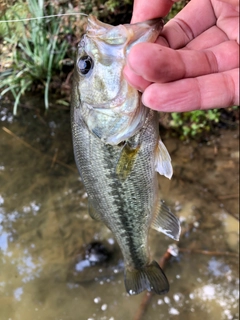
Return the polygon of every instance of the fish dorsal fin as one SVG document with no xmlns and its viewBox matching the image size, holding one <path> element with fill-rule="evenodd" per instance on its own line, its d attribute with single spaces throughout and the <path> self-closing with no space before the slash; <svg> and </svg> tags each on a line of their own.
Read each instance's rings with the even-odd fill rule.
<svg viewBox="0 0 240 320">
<path fill-rule="evenodd" d="M 93 201 L 90 197 L 88 200 L 88 212 L 91 218 L 95 220 L 100 221 L 102 220 L 101 217 L 95 208 Z"/>
<path fill-rule="evenodd" d="M 155 156 L 155 168 L 158 173 L 170 179 L 171 179 L 173 172 L 173 170 L 171 162 L 171 158 L 166 148 L 161 139 L 159 139 L 158 145 L 156 149 Z"/>
<path fill-rule="evenodd" d="M 163 201 L 161 201 L 156 214 L 153 219 L 151 226 L 154 229 L 158 231 L 163 233 L 169 237 L 175 240 L 179 240 L 179 238 L 181 230 L 180 222 L 179 220 L 171 211 L 165 204 Z"/>
<path fill-rule="evenodd" d="M 136 157 L 137 157 L 140 146 L 135 146 L 137 147 L 133 148 L 126 142 L 121 152 L 116 168 L 116 173 L 118 177 L 121 181 L 125 181 L 132 170 Z"/>
</svg>

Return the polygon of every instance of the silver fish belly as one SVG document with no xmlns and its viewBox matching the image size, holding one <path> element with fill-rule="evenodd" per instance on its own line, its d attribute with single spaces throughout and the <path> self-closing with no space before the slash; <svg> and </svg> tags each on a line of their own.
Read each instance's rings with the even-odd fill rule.
<svg viewBox="0 0 240 320">
<path fill-rule="evenodd" d="M 160 26 L 159 21 L 151 21 L 140 24 L 114 27 L 102 23 L 93 17 L 89 17 L 87 32 L 80 44 L 72 89 L 72 98 L 71 117 L 74 153 L 77 166 L 88 195 L 89 205 L 89 213 L 94 219 L 103 221 L 108 228 L 112 231 L 121 249 L 125 263 L 125 284 L 128 294 L 137 294 L 144 290 L 153 291 L 158 294 L 166 293 L 169 289 L 168 280 L 157 262 L 151 261 L 148 248 L 148 232 L 151 227 L 166 234 L 174 239 L 178 240 L 180 231 L 180 225 L 178 220 L 165 205 L 161 203 L 158 192 L 157 173 L 163 174 L 170 178 L 172 173 L 170 158 L 166 149 L 159 137 L 158 122 L 158 113 L 147 108 L 141 104 L 140 95 L 137 91 L 128 85 L 122 75 L 122 71 L 129 47 L 126 43 L 131 35 L 134 39 L 130 45 L 142 41 L 153 41 L 160 30 L 151 33 L 154 25 Z M 114 93 L 108 91 L 109 81 L 100 78 L 106 76 L 117 80 L 113 89 Z M 98 74 L 102 66 L 109 70 L 104 75 Z M 116 61 L 120 65 L 115 71 L 107 66 L 115 65 Z M 119 55 L 119 51 L 123 51 L 123 56 Z"/>
</svg>

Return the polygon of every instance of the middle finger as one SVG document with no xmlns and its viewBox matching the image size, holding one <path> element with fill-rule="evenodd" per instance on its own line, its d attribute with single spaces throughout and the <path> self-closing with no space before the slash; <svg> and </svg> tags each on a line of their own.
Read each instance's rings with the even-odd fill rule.
<svg viewBox="0 0 240 320">
<path fill-rule="evenodd" d="M 149 43 L 143 43 L 135 45 L 130 52 L 128 58 L 128 66 L 132 72 L 150 82 L 167 82 L 183 78 L 194 77 L 226 70 L 237 67 L 238 65 L 238 56 L 237 52 L 238 48 L 237 44 L 233 41 L 225 41 L 225 42 L 206 50 L 189 50 L 185 49 L 175 50 L 155 44 Z M 143 90 L 146 88 L 140 88 Z"/>
</svg>

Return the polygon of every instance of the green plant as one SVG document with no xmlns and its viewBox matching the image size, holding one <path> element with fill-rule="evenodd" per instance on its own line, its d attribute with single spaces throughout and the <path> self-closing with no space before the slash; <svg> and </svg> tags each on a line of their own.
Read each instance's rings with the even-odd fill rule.
<svg viewBox="0 0 240 320">
<path fill-rule="evenodd" d="M 41 82 L 44 87 L 44 101 L 46 109 L 49 107 L 49 87 L 51 79 L 54 73 L 60 69 L 62 61 L 66 53 L 68 45 L 64 39 L 59 39 L 60 25 L 60 21 L 58 18 L 48 19 L 43 19 L 41 18 L 47 14 L 54 14 L 54 8 L 50 5 L 45 5 L 44 0 L 28 0 L 27 3 L 30 16 L 38 19 L 34 20 L 30 20 L 27 24 L 24 24 L 25 31 L 16 43 L 16 37 L 11 31 L 11 27 L 9 26 L 8 37 L 3 38 L 9 50 L 11 49 L 13 53 L 11 67 L 0 73 L 0 89 L 2 89 L 1 95 L 4 95 L 6 92 L 11 91 L 15 99 L 14 108 L 14 114 L 16 114 L 20 98 L 26 91 L 31 89 L 36 84 Z M 17 12 L 14 17 L 19 18 Z M 23 25 L 23 22 L 17 22 L 20 23 Z"/>
<path fill-rule="evenodd" d="M 167 17 L 166 18 L 167 21 L 173 18 L 177 13 L 183 9 L 185 5 L 190 1 L 188 0 L 182 0 L 180 1 L 179 1 L 173 4 L 172 8 Z"/>
<path fill-rule="evenodd" d="M 104 6 L 106 7 L 107 11 L 113 12 L 121 6 L 122 5 L 129 4 L 133 1 L 129 0 L 120 1 L 118 0 L 109 0 L 105 2 Z"/>
<path fill-rule="evenodd" d="M 188 137 L 194 137 L 203 132 L 204 131 L 209 131 L 211 128 L 213 123 L 218 123 L 220 119 L 220 109 L 211 109 L 213 110 L 202 111 L 204 110 L 199 110 L 190 112 L 180 113 L 171 113 L 170 127 L 174 128 L 180 135 L 180 139 L 184 139 Z"/>
</svg>

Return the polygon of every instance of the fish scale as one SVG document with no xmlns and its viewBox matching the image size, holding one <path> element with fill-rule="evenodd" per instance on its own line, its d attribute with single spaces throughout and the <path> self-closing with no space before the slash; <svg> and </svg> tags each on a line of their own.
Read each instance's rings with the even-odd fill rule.
<svg viewBox="0 0 240 320">
<path fill-rule="evenodd" d="M 152 159 L 157 137 L 158 139 L 157 130 L 152 130 L 148 124 L 145 129 L 140 131 L 145 134 L 142 138 L 146 142 L 140 147 L 145 148 L 152 149 L 151 153 L 145 150 L 143 151 L 144 157 L 139 152 L 139 157 L 141 157 L 141 161 L 136 161 L 132 172 L 125 181 L 121 182 L 116 174 L 116 164 L 121 154 L 121 147 L 115 147 L 100 142 L 98 138 L 90 134 L 86 126 L 73 124 L 77 131 L 73 130 L 73 134 L 79 142 L 75 147 L 75 151 L 76 161 L 79 168 L 84 185 L 88 191 L 88 195 L 90 199 L 94 197 L 97 203 L 95 208 L 97 212 L 104 212 L 103 220 L 115 235 L 124 253 L 127 258 L 128 264 L 132 265 L 134 262 L 133 254 L 137 249 L 139 245 L 145 244 L 144 249 L 144 256 L 147 256 L 147 230 L 149 226 L 148 220 L 151 215 L 154 191 L 154 185 L 152 182 L 152 176 L 157 174 L 154 169 Z M 142 185 L 150 185 L 152 188 L 151 192 L 146 192 Z M 151 118 L 156 114 L 149 110 L 150 122 L 152 122 Z M 104 192 L 96 194 L 96 190 L 104 190 Z M 156 128 L 158 116 L 153 124 Z M 142 215 L 146 222 L 139 219 Z M 135 201 L 132 197 L 133 193 L 136 197 Z M 136 234 L 143 234 L 138 238 Z M 122 238 L 126 239 L 123 245 Z M 86 145 L 85 141 L 91 141 Z M 151 130 L 152 136 L 148 135 Z M 146 134 L 148 140 L 144 139 Z M 137 259 L 144 260 L 145 258 Z"/>
<path fill-rule="evenodd" d="M 149 228 L 152 227 L 175 239 L 179 238 L 180 228 L 179 221 L 166 206 L 162 206 L 158 190 L 157 179 L 158 172 L 170 178 L 172 174 L 171 159 L 159 136 L 159 117 L 158 113 L 143 106 L 141 102 L 141 94 L 127 83 L 122 72 L 124 65 L 123 52 L 127 53 L 132 45 L 141 41 L 154 41 L 162 28 L 162 20 L 153 20 L 133 25 L 122 25 L 114 27 L 100 22 L 95 17 L 89 16 L 86 33 L 79 45 L 72 86 L 71 118 L 74 152 L 77 166 L 88 195 L 89 203 L 89 213 L 94 219 L 102 221 L 113 233 L 121 249 L 125 264 L 125 284 L 128 294 L 137 294 L 144 290 L 154 291 L 159 294 L 166 293 L 169 288 L 168 281 L 163 271 L 155 261 L 151 261 L 148 246 L 148 238 Z M 105 88 L 102 96 L 99 87 Z M 114 81 L 108 81 L 114 77 Z"/>
</svg>

